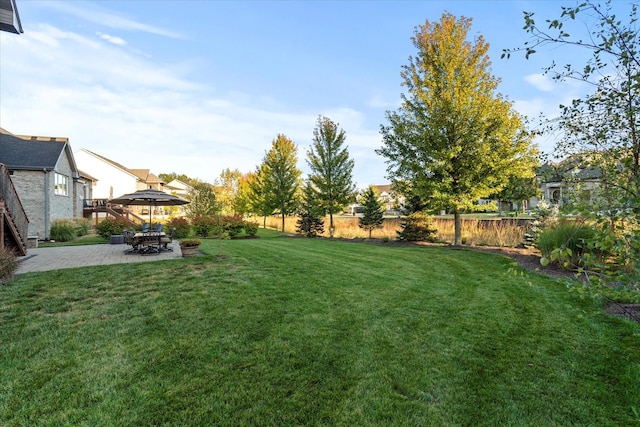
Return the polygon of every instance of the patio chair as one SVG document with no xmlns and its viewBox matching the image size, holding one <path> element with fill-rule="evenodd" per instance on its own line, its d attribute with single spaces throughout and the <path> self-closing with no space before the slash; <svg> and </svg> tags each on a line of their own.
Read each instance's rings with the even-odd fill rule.
<svg viewBox="0 0 640 427">
<path fill-rule="evenodd" d="M 169 234 L 162 237 L 161 238 L 161 244 L 162 244 L 161 248 L 162 250 L 173 251 L 173 248 L 167 246 L 170 242 L 171 244 L 175 233 L 175 227 L 171 228 L 171 229 Z"/>
<path fill-rule="evenodd" d="M 162 236 L 158 233 L 151 233 L 143 236 L 140 243 L 142 247 L 139 252 L 141 255 L 145 255 L 158 254 L 161 252 L 161 247 L 162 243 L 161 242 Z"/>
<path fill-rule="evenodd" d="M 139 241 L 134 237 L 135 233 L 134 231 L 129 229 L 122 230 L 122 234 L 124 238 L 124 243 L 131 246 L 131 248 L 126 250 L 125 254 L 137 253 L 139 249 Z"/>
<path fill-rule="evenodd" d="M 150 231 L 151 225 L 148 223 L 144 223 L 142 227 L 141 232 L 145 233 Z"/>
<path fill-rule="evenodd" d="M 160 232 L 159 233 L 163 231 L 163 227 L 162 224 L 156 224 L 154 228 L 155 233 L 156 232 Z"/>
</svg>

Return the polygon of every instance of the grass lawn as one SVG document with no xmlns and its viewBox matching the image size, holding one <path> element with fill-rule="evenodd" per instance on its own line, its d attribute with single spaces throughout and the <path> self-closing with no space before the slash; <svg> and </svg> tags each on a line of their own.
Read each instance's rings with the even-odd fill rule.
<svg viewBox="0 0 640 427">
<path fill-rule="evenodd" d="M 39 243 L 38 247 L 44 247 L 67 246 L 87 245 L 100 244 L 106 244 L 110 241 L 94 233 L 86 235 L 81 236 L 71 241 L 65 242 L 48 242 L 44 241 Z"/>
<path fill-rule="evenodd" d="M 44 425 L 273 425 L 390 426 L 411 425 L 620 426 L 640 423 L 640 326 L 606 315 L 591 302 L 576 300 L 561 283 L 536 275 L 522 277 L 507 273 L 510 259 L 474 251 L 432 247 L 370 245 L 317 239 L 288 238 L 260 229 L 259 239 L 202 242 L 203 257 L 24 274 L 0 288 L 0 426 Z"/>
</svg>

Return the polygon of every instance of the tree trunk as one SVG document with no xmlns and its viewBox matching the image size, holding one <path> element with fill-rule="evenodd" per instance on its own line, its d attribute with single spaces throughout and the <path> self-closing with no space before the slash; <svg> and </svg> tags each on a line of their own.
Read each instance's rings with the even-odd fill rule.
<svg viewBox="0 0 640 427">
<path fill-rule="evenodd" d="M 334 232 L 334 228 L 333 215 L 331 211 L 330 210 L 329 216 L 330 214 L 330 238 L 333 238 Z"/>
<path fill-rule="evenodd" d="M 462 227 L 461 216 L 459 207 L 456 206 L 454 209 L 454 246 L 462 246 L 461 231 Z"/>
<path fill-rule="evenodd" d="M 263 219 L 263 228 L 266 229 L 266 216 L 264 216 Z"/>
<path fill-rule="evenodd" d="M 282 213 L 282 232 L 286 231 L 285 230 L 285 215 L 286 214 Z"/>
</svg>

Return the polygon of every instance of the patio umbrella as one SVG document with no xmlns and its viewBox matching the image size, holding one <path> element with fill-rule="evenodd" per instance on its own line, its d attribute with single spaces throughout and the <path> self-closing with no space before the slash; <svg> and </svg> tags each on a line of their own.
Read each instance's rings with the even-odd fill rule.
<svg viewBox="0 0 640 427">
<path fill-rule="evenodd" d="M 148 188 L 149 189 L 139 190 L 133 193 L 126 194 L 110 200 L 109 203 L 114 204 L 144 206 L 149 206 L 150 210 L 149 214 L 150 218 L 149 225 L 152 221 L 152 208 L 158 206 L 174 206 L 187 204 L 189 201 L 173 195 L 161 191 Z"/>
</svg>

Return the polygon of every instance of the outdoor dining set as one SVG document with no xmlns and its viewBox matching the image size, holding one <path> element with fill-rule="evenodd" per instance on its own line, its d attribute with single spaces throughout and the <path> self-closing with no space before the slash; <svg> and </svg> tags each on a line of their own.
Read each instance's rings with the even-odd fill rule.
<svg viewBox="0 0 640 427">
<path fill-rule="evenodd" d="M 112 204 L 118 204 L 126 206 L 132 205 L 145 206 L 149 206 L 149 223 L 144 224 L 140 232 L 135 232 L 133 229 L 123 230 L 124 242 L 132 247 L 125 252 L 128 254 L 138 254 L 142 255 L 155 254 L 159 254 L 163 251 L 171 251 L 174 249 L 169 246 L 173 239 L 175 231 L 175 227 L 171 229 L 169 234 L 165 233 L 161 224 L 158 224 L 151 230 L 152 211 L 154 207 L 161 206 L 177 206 L 189 203 L 190 202 L 174 195 L 150 188 L 147 188 L 112 199 L 108 202 Z"/>
<path fill-rule="evenodd" d="M 169 246 L 173 239 L 175 228 L 171 229 L 169 235 L 164 232 L 161 224 L 159 224 L 152 230 L 149 224 L 145 224 L 140 232 L 136 232 L 131 229 L 123 230 L 122 234 L 124 237 L 124 243 L 132 247 L 124 252 L 130 254 L 148 255 L 153 254 L 159 254 L 163 251 L 173 251 L 173 248 Z"/>
</svg>

